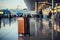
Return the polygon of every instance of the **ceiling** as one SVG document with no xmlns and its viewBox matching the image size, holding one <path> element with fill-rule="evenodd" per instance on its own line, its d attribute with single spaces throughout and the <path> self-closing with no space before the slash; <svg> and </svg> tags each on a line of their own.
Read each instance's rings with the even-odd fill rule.
<svg viewBox="0 0 60 40">
<path fill-rule="evenodd" d="M 24 0 L 29 10 L 35 10 L 35 2 L 40 2 L 40 4 L 45 4 L 49 6 L 52 6 L 52 0 Z M 60 0 L 53 0 L 54 1 L 54 3 L 58 3 L 58 5 L 60 5 Z M 43 3 L 44 1 L 45 3 Z M 46 3 L 47 1 L 48 3 Z M 42 2 L 42 3 L 41 2 Z"/>
</svg>

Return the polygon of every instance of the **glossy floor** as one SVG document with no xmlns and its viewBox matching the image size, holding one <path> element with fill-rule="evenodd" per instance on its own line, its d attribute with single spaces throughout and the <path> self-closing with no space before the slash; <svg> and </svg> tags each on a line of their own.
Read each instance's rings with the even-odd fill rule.
<svg viewBox="0 0 60 40">
<path fill-rule="evenodd" d="M 52 22 L 45 19 L 43 19 L 43 21 L 41 21 L 38 19 L 38 20 L 35 19 L 33 18 L 30 19 L 30 33 L 31 35 L 29 36 L 20 37 L 20 36 L 18 36 L 19 33 L 18 33 L 18 18 L 11 18 L 10 20 L 9 18 L 4 18 L 0 20 L 0 40 L 52 40 Z M 57 32 L 57 37 L 56 38 L 59 38 L 60 37 L 60 34 L 59 34 L 60 32 Z M 53 34 L 54 33 L 54 37 L 53 38 L 55 39 L 55 36 L 56 36 L 56 31 L 54 30 Z M 58 23 L 57 24 L 58 24 Z M 59 35 L 59 36 L 58 36 Z M 59 39 L 58 40 L 59 40 Z"/>
</svg>

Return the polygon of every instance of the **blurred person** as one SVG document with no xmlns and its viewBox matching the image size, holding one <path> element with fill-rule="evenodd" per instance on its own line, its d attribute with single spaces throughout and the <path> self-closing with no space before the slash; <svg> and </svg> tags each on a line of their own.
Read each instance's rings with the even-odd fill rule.
<svg viewBox="0 0 60 40">
<path fill-rule="evenodd" d="M 43 17 L 42 8 L 39 12 L 40 19 L 42 22 Z"/>
<path fill-rule="evenodd" d="M 39 16 L 40 22 L 40 29 L 42 32 L 43 26 L 43 22 L 42 24 L 43 17 L 42 8 L 39 12 Z"/>
<path fill-rule="evenodd" d="M 51 19 L 52 14 L 51 10 L 48 15 L 49 15 L 49 27 L 51 30 L 52 26 Z"/>
<path fill-rule="evenodd" d="M 49 15 L 49 19 L 51 19 L 52 14 L 51 10 L 48 15 Z"/>
<path fill-rule="evenodd" d="M 29 23 L 30 19 L 30 16 L 31 18 L 30 14 L 28 14 L 25 20 L 26 24 L 25 25 L 26 28 L 25 29 L 26 35 L 29 35 L 30 37 L 30 21 Z"/>
</svg>

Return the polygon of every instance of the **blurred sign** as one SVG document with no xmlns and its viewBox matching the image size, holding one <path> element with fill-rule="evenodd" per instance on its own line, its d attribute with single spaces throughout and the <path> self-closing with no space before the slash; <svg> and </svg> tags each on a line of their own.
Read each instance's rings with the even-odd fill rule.
<svg viewBox="0 0 60 40">
<path fill-rule="evenodd" d="M 0 12 L 0 14 L 3 14 L 3 12 Z"/>
<path fill-rule="evenodd" d="M 56 10 L 55 8 L 54 12 L 58 12 L 60 12 L 60 9 L 59 9 L 56 11 Z"/>
</svg>

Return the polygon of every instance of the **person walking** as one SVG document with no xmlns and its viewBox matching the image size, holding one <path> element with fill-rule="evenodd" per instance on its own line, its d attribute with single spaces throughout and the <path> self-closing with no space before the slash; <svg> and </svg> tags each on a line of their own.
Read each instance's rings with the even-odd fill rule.
<svg viewBox="0 0 60 40">
<path fill-rule="evenodd" d="M 40 28 L 41 32 L 43 28 L 43 22 L 42 24 L 43 20 L 42 22 L 43 19 L 42 8 L 39 12 L 40 24 Z"/>
</svg>

